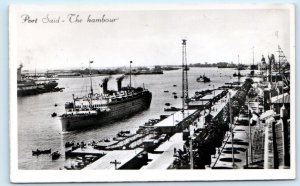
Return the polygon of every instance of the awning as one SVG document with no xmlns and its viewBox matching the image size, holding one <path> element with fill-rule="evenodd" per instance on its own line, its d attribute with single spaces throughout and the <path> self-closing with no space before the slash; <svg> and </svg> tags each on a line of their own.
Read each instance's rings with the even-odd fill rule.
<svg viewBox="0 0 300 186">
<path fill-rule="evenodd" d="M 265 112 L 261 114 L 260 118 L 261 120 L 264 119 L 268 118 L 274 115 L 275 112 L 272 110 L 269 110 L 265 111 Z"/>
<path fill-rule="evenodd" d="M 282 94 L 277 96 L 272 97 L 271 99 L 271 103 L 284 103 L 282 102 L 286 103 L 290 103 L 290 95 L 287 93 Z"/>
</svg>

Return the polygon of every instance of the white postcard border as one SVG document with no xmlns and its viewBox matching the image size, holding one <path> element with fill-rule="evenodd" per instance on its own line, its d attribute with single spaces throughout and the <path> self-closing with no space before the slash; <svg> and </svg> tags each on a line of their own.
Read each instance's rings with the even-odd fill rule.
<svg viewBox="0 0 300 186">
<path fill-rule="evenodd" d="M 37 5 L 29 6 L 11 5 L 9 13 L 9 99 L 10 145 L 10 177 L 11 181 L 17 183 L 40 182 L 112 182 L 151 181 L 196 181 L 236 180 L 263 180 L 286 179 L 295 179 L 296 175 L 296 161 L 295 156 L 296 154 L 295 135 L 295 84 L 295 5 L 287 4 L 245 4 L 241 5 L 233 4 L 232 5 L 212 4 L 196 5 L 117 5 L 111 6 L 107 5 L 103 6 L 43 6 Z M 17 53 L 16 44 L 17 39 L 16 34 L 16 19 L 14 15 L 19 11 L 28 11 L 32 10 L 45 11 L 53 10 L 58 11 L 67 11 L 74 10 L 78 11 L 107 10 L 174 10 L 179 9 L 183 10 L 210 9 L 218 9 L 222 10 L 227 9 L 274 9 L 272 8 L 289 9 L 291 14 L 290 19 L 291 23 L 290 27 L 291 71 L 291 142 L 291 165 L 290 169 L 269 170 L 194 170 L 167 170 L 163 171 L 159 170 L 120 170 L 116 171 L 102 170 L 96 170 L 90 171 L 82 170 L 78 171 L 60 170 L 18 170 L 18 149 L 17 102 L 16 86 L 17 78 L 16 69 L 18 64 L 16 60 Z"/>
</svg>

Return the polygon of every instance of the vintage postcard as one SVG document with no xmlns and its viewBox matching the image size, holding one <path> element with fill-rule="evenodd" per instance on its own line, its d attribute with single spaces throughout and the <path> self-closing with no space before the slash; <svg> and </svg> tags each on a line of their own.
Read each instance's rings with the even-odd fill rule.
<svg viewBox="0 0 300 186">
<path fill-rule="evenodd" d="M 295 30 L 295 7 L 289 4 L 223 5 L 190 5 L 56 6 L 31 6 L 13 5 L 9 7 L 10 139 L 11 182 L 37 182 L 107 182 L 140 181 L 197 181 L 295 179 Z"/>
</svg>

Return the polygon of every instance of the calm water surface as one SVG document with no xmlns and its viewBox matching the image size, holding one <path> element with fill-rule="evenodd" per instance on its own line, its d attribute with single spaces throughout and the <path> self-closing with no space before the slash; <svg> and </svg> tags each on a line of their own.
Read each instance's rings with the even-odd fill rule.
<svg viewBox="0 0 300 186">
<path fill-rule="evenodd" d="M 28 169 L 32 170 L 47 169 L 56 169 L 63 168 L 65 161 L 64 155 L 57 160 L 53 161 L 49 155 L 32 156 L 32 150 L 38 149 L 48 149 L 57 150 L 64 154 L 64 146 L 65 142 L 74 140 L 77 142 L 85 141 L 86 143 L 100 140 L 106 137 L 112 137 L 122 130 L 130 130 L 135 133 L 139 126 L 150 119 L 158 118 L 163 114 L 171 114 L 163 112 L 166 102 L 171 103 L 171 106 L 181 107 L 181 74 L 181 70 L 165 71 L 163 75 L 141 75 L 132 77 L 132 86 L 144 86 L 151 91 L 153 96 L 151 105 L 149 109 L 127 119 L 95 128 L 73 132 L 62 133 L 61 126 L 59 117 L 51 117 L 51 113 L 55 112 L 59 115 L 64 113 L 64 103 L 72 100 L 72 93 L 79 96 L 86 95 L 89 89 L 89 78 L 63 78 L 58 80 L 59 86 L 66 89 L 62 92 L 56 92 L 24 97 L 18 97 L 18 158 L 19 169 Z M 237 81 L 237 78 L 231 77 L 236 70 L 223 68 L 224 69 L 212 68 L 192 68 L 188 71 L 189 89 L 189 95 L 192 96 L 197 91 L 208 89 L 216 88 L 223 85 L 227 82 Z M 92 78 L 94 92 L 100 93 L 100 89 L 99 85 L 104 76 L 101 76 Z M 211 79 L 211 83 L 200 83 L 196 82 L 196 78 L 203 73 Z M 121 75 L 116 75 L 111 77 L 108 84 L 109 89 L 117 89 L 116 78 Z M 123 86 L 129 85 L 129 78 L 123 79 Z M 177 92 L 178 99 L 173 98 L 172 92 Z M 59 105 L 56 108 L 54 105 L 55 103 Z M 168 89 L 169 93 L 163 91 Z M 247 72 L 242 70 L 242 74 Z M 175 83 L 178 86 L 174 87 Z"/>
</svg>

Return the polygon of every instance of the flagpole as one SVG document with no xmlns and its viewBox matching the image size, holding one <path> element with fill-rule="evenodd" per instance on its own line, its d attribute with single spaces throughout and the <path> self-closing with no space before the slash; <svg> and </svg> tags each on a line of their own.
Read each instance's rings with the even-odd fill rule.
<svg viewBox="0 0 300 186">
<path fill-rule="evenodd" d="M 93 63 L 93 61 L 90 61 L 89 64 L 89 68 L 90 82 L 91 86 L 90 89 L 91 87 L 90 100 L 90 109 L 92 109 L 92 102 L 93 92 L 92 83 L 91 70 L 91 63 Z"/>
<path fill-rule="evenodd" d="M 249 96 L 248 99 L 248 111 L 249 117 L 248 115 L 249 121 L 249 141 L 250 155 L 250 159 L 252 164 L 253 162 L 253 157 L 252 144 L 253 146 L 252 141 L 252 137 L 251 124 L 250 119 L 251 121 L 250 115 L 251 117 L 250 113 L 250 109 Z"/>
</svg>

